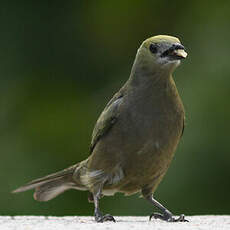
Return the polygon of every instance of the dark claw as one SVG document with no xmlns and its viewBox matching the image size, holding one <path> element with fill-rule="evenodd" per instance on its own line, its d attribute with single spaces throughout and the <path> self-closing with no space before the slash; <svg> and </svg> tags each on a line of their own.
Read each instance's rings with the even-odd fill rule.
<svg viewBox="0 0 230 230">
<path fill-rule="evenodd" d="M 149 220 L 150 222 L 152 218 L 156 219 L 160 219 L 164 218 L 162 214 L 158 213 L 154 213 L 150 215 Z"/>
<path fill-rule="evenodd" d="M 158 213 L 154 213 L 150 215 L 149 220 L 149 221 L 154 217 L 156 219 L 160 219 L 164 221 L 171 222 L 189 222 L 189 221 L 185 219 L 185 215 L 183 214 L 180 215 L 179 218 L 175 218 L 171 215 L 165 214 L 165 215 Z"/>
<path fill-rule="evenodd" d="M 185 219 L 185 215 L 183 214 L 182 214 L 178 217 L 180 218 L 175 219 L 174 217 L 173 220 L 172 222 L 189 222 L 189 221 Z"/>
<path fill-rule="evenodd" d="M 95 218 L 98 223 L 102 223 L 106 221 L 111 221 L 116 222 L 113 216 L 109 214 L 106 214 L 106 215 L 98 217 Z"/>
</svg>

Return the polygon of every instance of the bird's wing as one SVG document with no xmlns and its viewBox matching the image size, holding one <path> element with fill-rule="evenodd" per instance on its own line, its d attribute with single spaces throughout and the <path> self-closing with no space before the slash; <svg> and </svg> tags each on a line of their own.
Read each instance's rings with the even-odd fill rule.
<svg viewBox="0 0 230 230">
<path fill-rule="evenodd" d="M 90 153 L 92 152 L 94 148 L 97 143 L 112 127 L 116 122 L 119 114 L 119 109 L 118 109 L 123 100 L 123 93 L 121 92 L 116 93 L 114 96 L 109 102 L 106 106 L 104 110 L 101 114 L 97 121 L 92 134 L 92 138 L 90 148 Z"/>
</svg>

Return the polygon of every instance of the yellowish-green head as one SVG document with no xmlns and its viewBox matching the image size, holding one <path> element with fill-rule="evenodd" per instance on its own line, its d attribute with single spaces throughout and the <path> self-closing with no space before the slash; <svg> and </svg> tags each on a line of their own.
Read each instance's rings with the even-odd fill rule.
<svg viewBox="0 0 230 230">
<path fill-rule="evenodd" d="M 180 60 L 186 58 L 187 54 L 184 47 L 178 38 L 166 35 L 159 35 L 157 36 L 151 37 L 147 39 L 143 42 L 138 50 L 136 59 L 137 63 L 135 64 L 144 64 L 144 65 L 154 69 L 158 68 L 159 69 L 169 69 L 167 70 L 172 71 L 180 64 Z"/>
</svg>

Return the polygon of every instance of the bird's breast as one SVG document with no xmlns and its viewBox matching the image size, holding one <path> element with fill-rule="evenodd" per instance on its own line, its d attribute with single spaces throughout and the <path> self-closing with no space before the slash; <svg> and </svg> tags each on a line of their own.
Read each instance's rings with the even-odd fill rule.
<svg viewBox="0 0 230 230">
<path fill-rule="evenodd" d="M 130 109 L 123 114 L 120 127 L 126 127 L 123 131 L 121 148 L 124 155 L 125 169 L 126 173 L 132 175 L 139 176 L 142 178 L 154 176 L 160 172 L 165 172 L 172 158 L 180 138 L 183 129 L 184 111 L 183 106 L 178 94 L 172 95 L 166 94 L 159 98 L 152 96 L 144 98 L 138 98 L 135 100 L 128 102 L 131 104 L 126 107 Z"/>
</svg>

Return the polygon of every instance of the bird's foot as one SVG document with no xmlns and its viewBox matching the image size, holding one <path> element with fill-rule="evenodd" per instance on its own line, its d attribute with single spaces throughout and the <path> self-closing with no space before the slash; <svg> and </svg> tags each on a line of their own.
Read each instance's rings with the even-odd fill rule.
<svg viewBox="0 0 230 230">
<path fill-rule="evenodd" d="M 116 222 L 113 216 L 109 214 L 103 215 L 101 213 L 96 215 L 95 214 L 95 218 L 96 222 L 101 223 L 105 222 L 106 221 L 111 221 Z"/>
<path fill-rule="evenodd" d="M 167 212 L 163 214 L 158 213 L 154 213 L 150 215 L 149 220 L 153 219 L 151 218 L 159 219 L 169 222 L 189 222 L 189 221 L 185 219 L 185 215 L 183 214 L 181 214 L 178 218 L 174 218 L 171 213 L 167 213 Z"/>
</svg>

